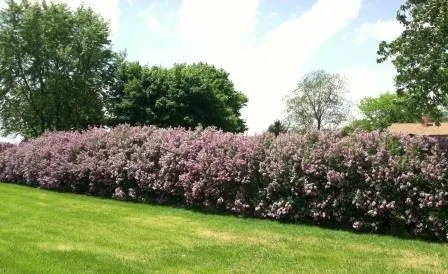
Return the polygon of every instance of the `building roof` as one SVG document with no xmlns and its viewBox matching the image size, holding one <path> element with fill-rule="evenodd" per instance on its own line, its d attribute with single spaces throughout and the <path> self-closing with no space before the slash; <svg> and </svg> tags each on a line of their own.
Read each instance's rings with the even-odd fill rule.
<svg viewBox="0 0 448 274">
<path fill-rule="evenodd" d="M 448 123 L 441 123 L 440 126 L 436 126 L 434 123 L 430 123 L 427 125 L 420 123 L 395 123 L 388 127 L 388 131 L 392 133 L 407 134 L 419 135 L 426 136 L 448 136 Z"/>
</svg>

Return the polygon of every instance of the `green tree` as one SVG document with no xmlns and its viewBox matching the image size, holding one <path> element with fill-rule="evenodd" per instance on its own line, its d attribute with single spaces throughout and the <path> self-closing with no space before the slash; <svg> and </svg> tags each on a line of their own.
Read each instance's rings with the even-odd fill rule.
<svg viewBox="0 0 448 274">
<path fill-rule="evenodd" d="M 173 68 L 149 67 L 143 66 L 138 63 L 125 62 L 119 68 L 116 75 L 117 83 L 110 97 L 109 106 L 110 120 L 112 124 L 127 123 L 134 125 L 152 124 L 162 127 L 179 126 L 189 128 L 213 126 L 226 131 L 241 132 L 246 129 L 244 121 L 241 117 L 240 111 L 247 101 L 246 96 L 235 89 L 233 83 L 228 79 L 229 74 L 222 69 L 218 69 L 213 66 L 202 63 L 189 65 L 183 64 L 176 64 Z"/>
<path fill-rule="evenodd" d="M 25 136 L 38 136 L 46 130 L 65 130 L 85 128 L 91 125 L 97 125 L 102 122 L 104 113 L 103 96 L 111 82 L 115 65 L 115 55 L 112 51 L 108 23 L 90 9 L 81 7 L 73 11 L 64 4 L 59 4 L 25 0 L 19 2 L 8 0 L 5 8 L 0 11 L 0 116 L 2 128 L 9 132 L 18 132 Z"/>
<path fill-rule="evenodd" d="M 399 96 L 393 93 L 384 93 L 377 97 L 367 97 L 361 100 L 358 107 L 362 114 L 363 118 L 352 122 L 349 128 L 354 129 L 358 128 L 366 130 L 378 130 L 385 129 L 393 123 L 400 122 L 417 122 L 421 117 L 421 113 L 418 112 L 409 105 L 408 96 L 406 95 Z"/>
<path fill-rule="evenodd" d="M 276 136 L 280 135 L 282 133 L 286 133 L 288 130 L 287 126 L 283 124 L 280 120 L 276 120 L 275 122 L 268 127 L 268 132 L 272 133 Z"/>
<path fill-rule="evenodd" d="M 296 89 L 293 90 L 286 100 L 288 117 L 289 122 L 292 127 L 298 129 L 311 129 L 313 128 L 318 130 L 330 128 L 334 128 L 346 120 L 348 112 L 348 102 L 344 96 L 346 92 L 346 81 L 338 74 L 331 74 L 322 70 L 317 70 L 305 75 L 303 79 L 298 83 Z"/>
<path fill-rule="evenodd" d="M 389 43 L 381 42 L 378 53 L 379 55 L 378 62 L 383 62 L 386 60 L 391 59 L 397 70 L 397 75 L 395 79 L 398 93 L 400 94 L 404 92 L 408 93 L 410 101 L 416 111 L 423 113 L 429 113 L 436 121 L 440 121 L 442 115 L 438 107 L 448 105 L 448 1 L 444 0 L 407 0 L 400 8 L 397 14 L 397 20 L 404 26 L 404 30 L 398 38 Z"/>
</svg>

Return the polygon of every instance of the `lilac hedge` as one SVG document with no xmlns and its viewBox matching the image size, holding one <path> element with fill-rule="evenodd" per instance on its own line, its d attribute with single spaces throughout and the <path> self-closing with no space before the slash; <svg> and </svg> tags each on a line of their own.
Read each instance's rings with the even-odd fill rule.
<svg viewBox="0 0 448 274">
<path fill-rule="evenodd" d="M 189 131 L 182 129 L 158 129 L 154 127 L 138 127 L 120 126 L 110 130 L 96 128 L 82 132 L 70 132 L 48 133 L 41 137 L 19 145 L 0 145 L 0 181 L 20 183 L 48 189 L 88 194 L 125 200 L 172 204 L 212 211 L 231 212 L 236 214 L 294 222 L 305 222 L 351 228 L 355 230 L 388 233 L 396 233 L 448 240 L 448 161 L 444 151 L 435 140 L 418 137 L 396 136 L 385 133 L 356 133 L 346 136 L 334 133 L 284 134 L 276 138 L 270 135 L 250 136 L 225 133 L 211 129 L 199 131 Z"/>
</svg>

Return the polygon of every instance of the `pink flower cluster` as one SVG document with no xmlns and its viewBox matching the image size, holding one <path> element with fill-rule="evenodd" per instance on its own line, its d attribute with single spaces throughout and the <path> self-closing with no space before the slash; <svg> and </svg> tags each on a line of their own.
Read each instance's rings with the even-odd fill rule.
<svg viewBox="0 0 448 274">
<path fill-rule="evenodd" d="M 13 145 L 8 143 L 1 143 L 0 141 L 0 153 L 4 151 L 9 148 L 13 147 Z"/>
<path fill-rule="evenodd" d="M 110 130 L 96 128 L 81 132 L 66 132 L 48 133 L 36 139 L 17 145 L 0 145 L 0 181 L 21 183 L 39 187 L 126 200 L 172 204 L 214 211 L 233 212 L 241 215 L 275 219 L 293 222 L 297 221 L 350 227 L 355 230 L 388 233 L 401 233 L 444 240 L 448 240 L 448 159 L 436 140 L 418 137 L 396 136 L 385 133 L 356 133 L 346 136 L 335 133 L 283 134 L 276 138 L 270 135 L 254 136 L 226 133 L 212 129 L 193 131 L 182 129 L 160 129 L 153 127 L 139 127 L 119 126 Z"/>
<path fill-rule="evenodd" d="M 355 230 L 394 233 L 404 233 L 420 236 L 432 237 L 444 240 L 448 239 L 448 162 L 444 149 L 440 149 L 438 144 L 435 140 L 419 137 L 395 136 L 385 133 L 371 132 L 373 133 L 355 133 L 346 137 L 333 133 L 314 133 L 302 135 L 287 134 L 279 136 L 266 148 L 265 158 L 260 164 L 260 173 L 267 178 L 268 185 L 263 189 L 264 193 L 254 213 L 259 216 L 296 221 L 307 221 L 315 223 L 349 225 Z"/>
</svg>

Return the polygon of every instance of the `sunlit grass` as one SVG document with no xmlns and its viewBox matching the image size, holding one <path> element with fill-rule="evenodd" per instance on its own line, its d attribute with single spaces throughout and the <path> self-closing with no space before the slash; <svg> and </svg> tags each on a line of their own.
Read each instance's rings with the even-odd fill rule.
<svg viewBox="0 0 448 274">
<path fill-rule="evenodd" d="M 404 240 L 388 236 L 363 235 L 300 225 L 287 225 L 265 220 L 243 219 L 235 217 L 210 215 L 174 208 L 141 204 L 135 204 L 75 195 L 56 193 L 14 185 L 0 184 L 0 273 L 299 273 L 448 273 L 448 245 L 418 241 Z"/>
</svg>

